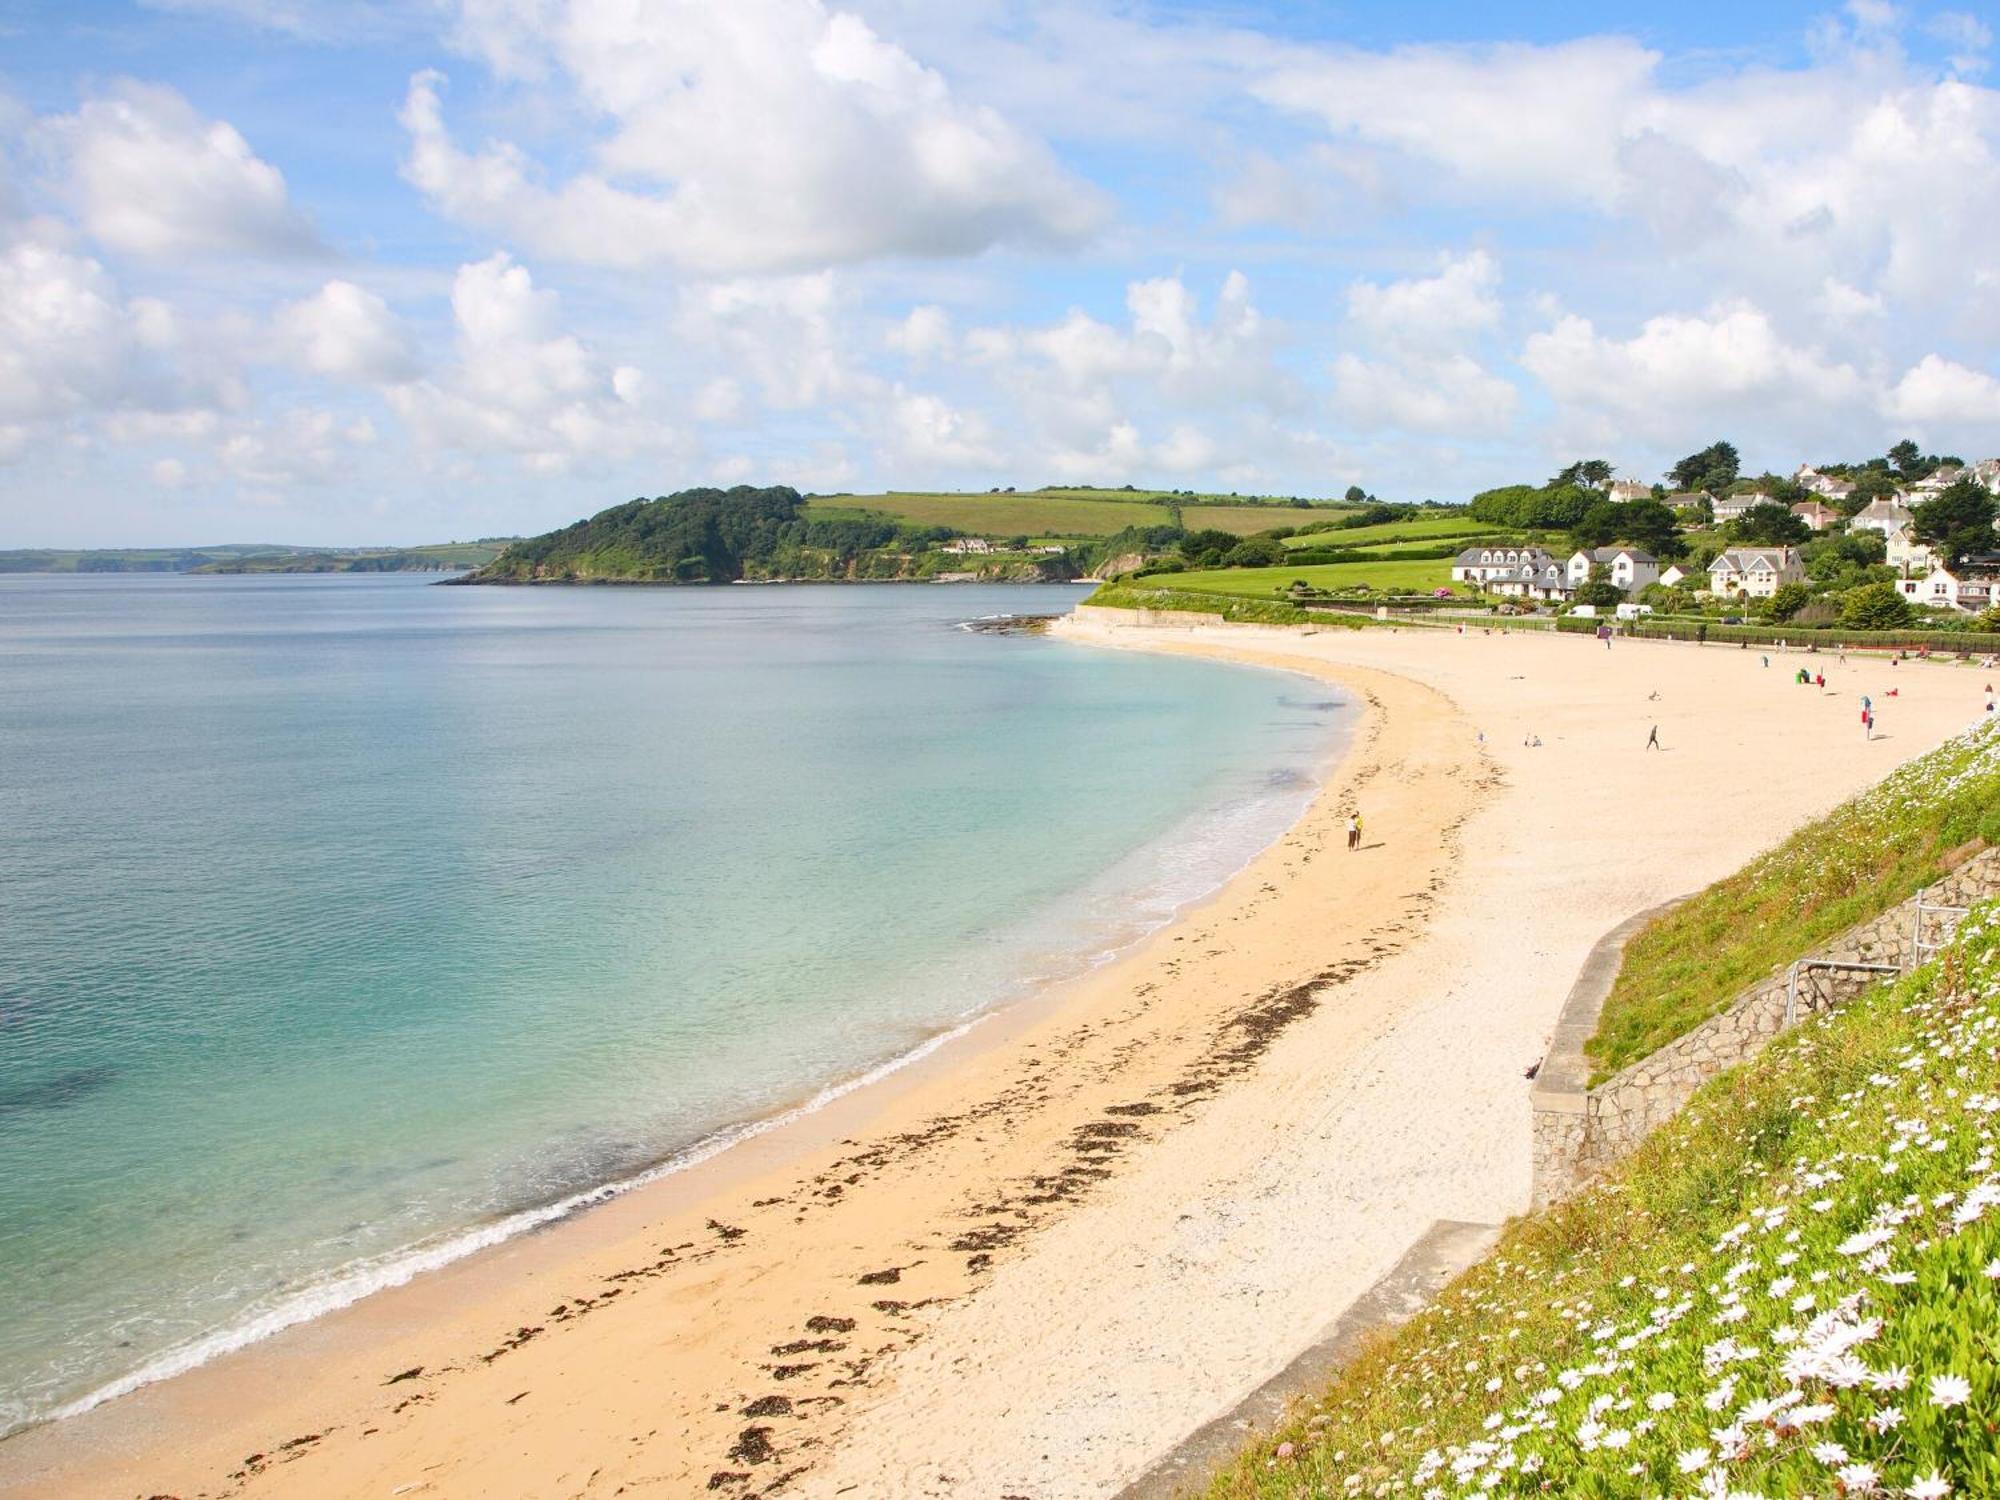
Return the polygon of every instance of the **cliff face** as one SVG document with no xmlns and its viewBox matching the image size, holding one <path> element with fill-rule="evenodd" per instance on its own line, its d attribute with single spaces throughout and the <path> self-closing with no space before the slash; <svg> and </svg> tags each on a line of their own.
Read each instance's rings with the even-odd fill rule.
<svg viewBox="0 0 2000 1500">
<path fill-rule="evenodd" d="M 1135 571 L 1147 561 L 1145 553 L 1129 552 L 1107 557 L 1088 575 L 1093 581 L 1107 581 L 1121 574 Z"/>
</svg>

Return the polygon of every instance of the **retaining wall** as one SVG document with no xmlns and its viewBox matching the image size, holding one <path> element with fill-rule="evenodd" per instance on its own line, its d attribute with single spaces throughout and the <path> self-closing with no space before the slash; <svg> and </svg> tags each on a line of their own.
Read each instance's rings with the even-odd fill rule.
<svg viewBox="0 0 2000 1500">
<path fill-rule="evenodd" d="M 1792 1020 L 1841 1004 L 1892 974 L 1801 968 L 1794 1001 L 1789 999 L 1791 964 L 1746 990 L 1728 1009 L 1592 1088 L 1582 1045 L 1594 1031 L 1626 940 L 1655 915 L 1649 912 L 1613 931 L 1594 951 L 1569 999 L 1533 1093 L 1533 1206 L 1540 1207 L 1562 1198 L 1623 1157 L 1679 1110 L 1704 1082 L 1756 1054 Z M 1965 908 L 2000 895 L 2000 848 L 1978 853 L 1923 893 L 1843 933 L 1804 959 L 1879 964 L 1907 972 L 1926 957 L 1915 949 L 1918 902 L 1934 907 Z M 1956 919 L 1936 912 L 1924 913 L 1926 942 L 1946 936 Z"/>
</svg>

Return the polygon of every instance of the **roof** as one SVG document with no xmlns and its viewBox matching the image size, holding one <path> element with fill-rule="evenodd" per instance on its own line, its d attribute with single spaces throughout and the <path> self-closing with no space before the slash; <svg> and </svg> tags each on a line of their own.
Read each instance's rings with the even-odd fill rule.
<svg viewBox="0 0 2000 1500">
<path fill-rule="evenodd" d="M 1670 506 L 1685 506 L 1697 504 L 1704 501 L 1712 501 L 1713 497 L 1707 491 L 1684 491 L 1672 493 L 1666 496 L 1664 503 Z"/>
<path fill-rule="evenodd" d="M 1780 571 L 1792 561 L 1793 548 L 1785 547 L 1767 547 L 1763 548 L 1733 548 L 1720 553 L 1709 566 L 1709 571 L 1749 571 L 1756 568 L 1767 568 L 1773 571 Z"/>
<path fill-rule="evenodd" d="M 1621 555 L 1629 555 L 1635 563 L 1649 563 L 1657 560 L 1649 553 L 1635 546 L 1620 545 L 1590 549 L 1586 555 L 1594 562 L 1611 562 Z"/>
</svg>

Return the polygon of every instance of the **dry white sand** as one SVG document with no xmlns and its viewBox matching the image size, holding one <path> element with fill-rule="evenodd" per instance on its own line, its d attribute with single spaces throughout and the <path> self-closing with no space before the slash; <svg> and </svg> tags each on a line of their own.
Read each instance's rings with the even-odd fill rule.
<svg viewBox="0 0 2000 1500">
<path fill-rule="evenodd" d="M 1249 1085 L 1233 1091 L 999 1272 L 979 1295 L 939 1312 L 927 1336 L 896 1362 L 893 1392 L 852 1424 L 834 1458 L 810 1475 L 801 1494 L 1086 1496 L 1113 1493 L 1189 1432 L 1232 1406 L 1305 1347 L 1438 1219 L 1496 1223 L 1526 1207 L 1530 1167 L 1526 1067 L 1540 1056 L 1567 991 L 1594 941 L 1626 917 L 1727 874 L 1795 827 L 1981 716 L 1984 681 L 1964 669 L 1619 641 L 1403 631 L 1288 633 L 1073 624 L 1069 638 L 1111 645 L 1217 654 L 1317 663 L 1337 679 L 1348 663 L 1407 675 L 1447 694 L 1504 772 L 1505 785 L 1464 827 L 1456 880 L 1415 944 L 1342 986 L 1339 998 L 1285 1034 Z M 1402 829 L 1368 818 L 1365 859 L 1405 859 Z M 1830 679 L 1825 694 L 1791 684 L 1791 672 L 1808 659 Z M 1858 722 L 1860 693 L 1875 697 L 1881 735 L 1865 743 Z M 1666 749 L 1643 748 L 1654 723 Z"/>
</svg>

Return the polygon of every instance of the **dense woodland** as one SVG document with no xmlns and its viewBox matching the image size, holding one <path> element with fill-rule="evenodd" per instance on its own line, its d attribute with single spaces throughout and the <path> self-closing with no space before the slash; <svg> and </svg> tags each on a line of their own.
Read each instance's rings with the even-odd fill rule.
<svg viewBox="0 0 2000 1500">
<path fill-rule="evenodd" d="M 955 535 L 949 528 L 915 526 L 890 517 L 858 513 L 814 514 L 797 491 L 786 486 L 737 488 L 697 488 L 654 499 L 636 499 L 556 531 L 512 545 L 491 564 L 462 581 L 474 583 L 587 581 L 702 584 L 757 580 L 883 580 L 930 577 L 966 564 L 938 548 Z M 1061 557 L 1004 559 L 984 570 L 1000 577 L 1060 576 Z"/>
</svg>

